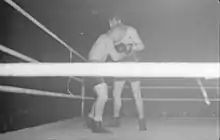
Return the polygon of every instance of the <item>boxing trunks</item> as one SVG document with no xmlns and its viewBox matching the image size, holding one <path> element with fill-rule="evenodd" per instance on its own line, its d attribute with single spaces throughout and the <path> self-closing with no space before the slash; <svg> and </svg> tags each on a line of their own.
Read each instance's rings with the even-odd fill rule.
<svg viewBox="0 0 220 140">
<path fill-rule="evenodd" d="M 86 76 L 85 81 L 86 86 L 93 88 L 95 86 L 100 84 L 105 83 L 105 81 L 103 77 L 87 77 Z"/>
<path fill-rule="evenodd" d="M 137 56 L 136 52 L 130 52 L 132 53 L 126 56 L 126 57 L 119 61 L 118 62 L 125 63 L 128 62 L 126 63 L 131 62 L 138 62 L 139 60 Z M 126 77 L 117 77 L 116 76 L 115 81 L 122 81 L 126 80 L 132 82 L 139 81 L 139 78 L 133 77 L 128 77 L 130 76 Z"/>
</svg>

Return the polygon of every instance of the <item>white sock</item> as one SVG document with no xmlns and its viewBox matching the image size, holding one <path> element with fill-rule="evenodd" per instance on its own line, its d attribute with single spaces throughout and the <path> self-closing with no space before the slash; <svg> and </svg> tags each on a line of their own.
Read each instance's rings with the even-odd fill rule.
<svg viewBox="0 0 220 140">
<path fill-rule="evenodd" d="M 95 107 L 95 104 L 97 103 L 94 103 L 88 116 L 88 117 L 93 118 L 94 118 L 94 117 L 95 111 L 94 113 L 95 109 L 94 111 Z"/>
<path fill-rule="evenodd" d="M 102 123 L 102 116 L 96 116 L 95 115 L 94 120 L 100 122 L 101 121 Z"/>
<path fill-rule="evenodd" d="M 118 118 L 120 115 L 120 111 L 122 103 L 121 102 L 121 98 L 115 98 L 114 101 L 114 113 L 113 117 L 116 118 Z"/>
<path fill-rule="evenodd" d="M 120 116 L 120 112 L 122 104 L 121 96 L 124 84 L 125 84 L 125 81 L 115 81 L 114 84 L 113 94 L 114 100 L 113 105 L 114 105 L 113 109 L 114 109 L 113 113 L 113 117 L 116 118 Z"/>
<path fill-rule="evenodd" d="M 137 110 L 139 118 L 139 119 L 143 119 L 144 117 L 144 107 L 143 100 L 141 94 L 140 88 L 136 88 L 136 90 L 133 89 L 133 93 L 134 97 Z"/>
<path fill-rule="evenodd" d="M 142 98 L 137 98 L 139 99 L 136 99 L 135 103 L 136 101 L 136 105 L 138 113 L 139 119 L 143 119 L 144 117 L 144 111 L 143 106 L 143 102 Z"/>
<path fill-rule="evenodd" d="M 101 84 L 99 85 L 98 85 L 94 88 L 97 94 L 96 105 L 95 103 L 94 110 L 95 113 L 94 116 L 95 114 L 94 119 L 96 121 L 102 121 L 103 112 L 104 110 L 105 104 L 108 98 L 108 89 L 106 84 Z"/>
</svg>

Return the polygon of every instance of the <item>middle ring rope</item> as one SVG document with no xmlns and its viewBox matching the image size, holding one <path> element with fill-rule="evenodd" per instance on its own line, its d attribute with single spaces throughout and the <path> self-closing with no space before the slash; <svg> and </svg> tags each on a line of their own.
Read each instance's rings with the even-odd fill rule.
<svg viewBox="0 0 220 140">
<path fill-rule="evenodd" d="M 83 100 L 84 99 L 88 100 L 92 100 L 96 98 L 90 97 L 82 97 L 79 95 L 71 95 L 62 93 L 46 91 L 38 90 L 34 89 L 30 89 L 18 87 L 2 85 L 0 85 L 0 91 L 6 92 L 8 93 L 25 94 L 31 95 L 46 96 L 55 97 L 66 98 L 75 99 L 79 99 Z M 204 101 L 204 99 L 192 98 L 181 98 L 183 99 L 177 98 L 145 98 L 142 100 L 147 101 L 195 101 L 200 102 Z M 210 101 L 215 102 L 219 102 L 220 100 L 219 98 L 211 98 Z M 129 101 L 133 99 L 131 98 L 122 98 L 122 100 L 127 101 Z M 109 98 L 109 100 L 112 100 L 112 98 Z"/>
</svg>

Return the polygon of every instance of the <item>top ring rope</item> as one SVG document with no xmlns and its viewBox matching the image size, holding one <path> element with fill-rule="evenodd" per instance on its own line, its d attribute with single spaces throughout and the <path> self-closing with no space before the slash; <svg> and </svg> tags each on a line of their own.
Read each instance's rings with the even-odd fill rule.
<svg viewBox="0 0 220 140">
<path fill-rule="evenodd" d="M 154 78 L 158 77 L 163 78 L 163 77 L 182 78 L 211 78 L 209 77 L 216 78 L 220 78 L 220 67 L 219 63 L 36 63 L 23 63 L 13 64 L 9 64 L 0 64 L 0 76 L 12 76 L 35 77 L 62 77 L 77 76 L 94 77 L 98 76 L 111 77 L 143 77 L 141 78 L 150 77 L 154 77 Z"/>
<path fill-rule="evenodd" d="M 40 28 L 48 34 L 53 38 L 56 40 L 70 51 L 72 52 L 83 60 L 86 61 L 87 61 L 86 58 L 85 58 L 71 47 L 62 40 L 56 35 L 48 29 L 38 21 L 34 18 L 28 13 L 19 6 L 14 2 L 10 0 L 3 0 L 11 6 L 18 11 L 27 18 Z"/>
</svg>

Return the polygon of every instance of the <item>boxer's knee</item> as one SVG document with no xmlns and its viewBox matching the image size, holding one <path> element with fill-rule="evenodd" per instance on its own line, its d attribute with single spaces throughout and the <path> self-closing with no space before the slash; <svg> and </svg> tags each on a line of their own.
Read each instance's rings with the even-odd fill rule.
<svg viewBox="0 0 220 140">
<path fill-rule="evenodd" d="M 133 95 L 135 99 L 139 99 L 143 97 L 141 97 L 141 92 L 140 81 L 134 81 L 136 82 L 132 82 L 131 84 Z"/>
<path fill-rule="evenodd" d="M 113 91 L 113 97 L 116 98 L 120 98 L 121 96 L 122 90 L 125 83 L 125 81 L 116 81 L 114 82 Z"/>
<path fill-rule="evenodd" d="M 125 82 L 126 81 L 114 81 L 114 87 L 113 92 L 121 92 L 124 86 Z"/>
<path fill-rule="evenodd" d="M 97 96 L 100 100 L 107 101 L 108 97 L 108 87 L 106 83 L 102 83 L 97 85 L 94 87 L 95 92 L 96 90 Z"/>
<path fill-rule="evenodd" d="M 136 89 L 140 88 L 140 81 L 131 81 L 131 83 L 132 89 Z"/>
</svg>

